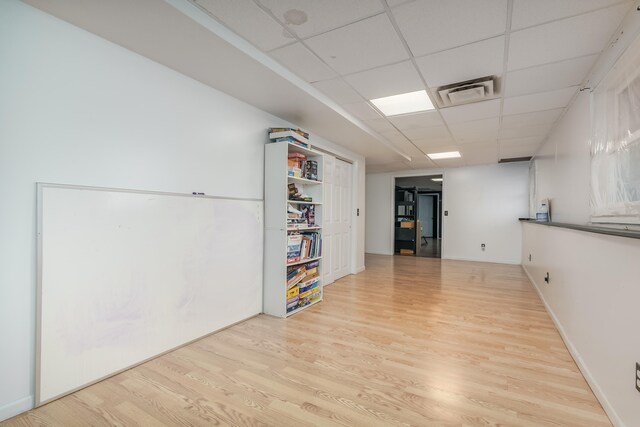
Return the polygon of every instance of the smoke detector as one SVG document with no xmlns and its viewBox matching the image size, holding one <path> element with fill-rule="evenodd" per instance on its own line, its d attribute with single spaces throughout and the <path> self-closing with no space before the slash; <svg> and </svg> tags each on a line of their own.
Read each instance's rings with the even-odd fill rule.
<svg viewBox="0 0 640 427">
<path fill-rule="evenodd" d="M 436 88 L 435 91 L 437 94 L 437 102 L 441 108 L 446 107 L 460 105 L 487 100 L 498 96 L 498 79 L 495 75 L 466 81 L 447 85 Z"/>
</svg>

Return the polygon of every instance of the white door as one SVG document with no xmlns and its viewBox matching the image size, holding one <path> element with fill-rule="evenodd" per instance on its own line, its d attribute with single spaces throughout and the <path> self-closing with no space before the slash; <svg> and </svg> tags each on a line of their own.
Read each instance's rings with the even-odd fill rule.
<svg viewBox="0 0 640 427">
<path fill-rule="evenodd" d="M 325 183 L 324 206 L 323 253 L 324 285 L 328 284 L 348 274 L 350 270 L 351 250 L 351 213 L 352 165 L 334 157 L 326 155 L 324 163 L 323 178 Z"/>
</svg>

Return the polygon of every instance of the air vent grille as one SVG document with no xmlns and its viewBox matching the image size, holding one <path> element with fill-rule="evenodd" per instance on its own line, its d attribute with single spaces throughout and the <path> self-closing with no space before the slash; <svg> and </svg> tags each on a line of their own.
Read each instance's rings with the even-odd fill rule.
<svg viewBox="0 0 640 427">
<path fill-rule="evenodd" d="M 465 104 L 487 100 L 498 96 L 498 78 L 494 75 L 481 78 L 447 85 L 436 88 L 437 98 L 437 102 L 441 108 Z"/>
</svg>

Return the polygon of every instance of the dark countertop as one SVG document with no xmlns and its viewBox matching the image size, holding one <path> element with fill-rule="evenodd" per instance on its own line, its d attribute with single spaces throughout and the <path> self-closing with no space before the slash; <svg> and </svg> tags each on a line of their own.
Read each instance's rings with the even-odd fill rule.
<svg viewBox="0 0 640 427">
<path fill-rule="evenodd" d="M 528 218 L 519 218 L 520 221 L 535 224 L 546 226 L 563 228 L 594 233 L 629 238 L 640 239 L 640 231 L 634 230 L 628 230 L 617 228 L 584 224 L 585 225 L 568 223 L 552 222 L 543 222 Z"/>
</svg>

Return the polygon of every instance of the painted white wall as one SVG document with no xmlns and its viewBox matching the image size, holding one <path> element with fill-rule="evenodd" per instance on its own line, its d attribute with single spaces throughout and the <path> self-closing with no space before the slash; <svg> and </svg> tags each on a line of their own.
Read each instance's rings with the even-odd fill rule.
<svg viewBox="0 0 640 427">
<path fill-rule="evenodd" d="M 393 193 L 393 179 L 391 173 L 382 173 L 380 174 L 366 174 L 366 193 L 365 202 L 367 214 L 365 224 L 365 253 L 392 255 L 393 253 Z"/>
<path fill-rule="evenodd" d="M 0 420 L 31 408 L 33 401 L 35 342 L 35 213 L 35 182 L 44 182 L 176 192 L 200 191 L 211 195 L 256 198 L 263 198 L 263 160 L 267 126 L 291 125 L 269 114 L 15 0 L 0 1 L 0 170 L 0 343 Z M 358 172 L 356 183 L 362 186 L 364 179 L 364 158 L 312 135 L 314 143 L 354 161 L 362 171 Z M 355 243 L 357 266 L 364 266 L 364 232 Z M 364 192 L 355 187 L 354 194 L 360 193 L 357 206 L 363 206 Z M 364 228 L 364 218 L 361 213 L 356 232 Z"/>
<path fill-rule="evenodd" d="M 444 217 L 442 257 L 449 259 L 458 259 L 501 263 L 520 264 L 521 231 L 518 218 L 528 216 L 528 165 L 524 163 L 513 163 L 492 165 L 455 168 L 445 171 L 443 196 L 444 210 L 449 210 L 449 215 Z M 486 251 L 481 250 L 481 243 L 486 244 Z"/>
<path fill-rule="evenodd" d="M 590 179 L 590 150 L 589 146 L 590 132 L 590 110 L 589 95 L 587 91 L 579 93 L 571 107 L 556 126 L 549 138 L 535 156 L 537 166 L 537 177 L 536 184 L 537 202 L 544 198 L 551 198 L 552 216 L 553 221 L 571 223 L 585 223 L 589 221 L 590 211 L 589 203 Z"/>
<path fill-rule="evenodd" d="M 640 288 L 638 281 L 640 274 L 640 240 L 596 234 L 535 224 L 523 223 L 523 265 L 546 305 L 572 354 L 607 413 L 616 426 L 640 426 L 640 394 L 635 389 L 635 363 L 640 361 L 640 335 L 637 330 L 640 323 Z M 543 282 L 546 272 L 550 272 L 550 284 Z M 532 254 L 532 262 L 528 261 L 528 254 Z"/>
<path fill-rule="evenodd" d="M 637 328 L 640 323 L 640 312 L 637 307 L 640 296 L 639 278 L 640 241 L 636 240 L 531 224 L 523 224 L 523 264 L 541 295 L 579 366 L 613 422 L 618 426 L 640 426 L 640 394 L 634 388 L 635 361 L 640 361 L 640 335 Z M 537 198 L 551 198 L 552 221 L 583 224 L 590 220 L 589 192 L 590 174 L 590 97 L 586 91 L 579 94 L 536 156 L 537 168 Z M 547 270 L 551 277 L 551 284 L 544 283 L 543 278 Z M 533 261 L 527 261 L 531 252 Z"/>
<path fill-rule="evenodd" d="M 476 166 L 445 169 L 375 174 L 368 174 L 366 189 L 367 216 L 366 221 L 366 253 L 393 254 L 393 197 L 394 179 L 399 176 L 443 174 L 443 210 L 448 210 L 450 215 L 443 217 L 443 236 L 442 257 L 446 259 L 458 259 L 478 261 L 520 264 L 521 233 L 518 217 L 528 216 L 528 165 L 524 163 Z M 481 243 L 486 243 L 486 250 L 482 251 L 480 247 Z"/>
</svg>

